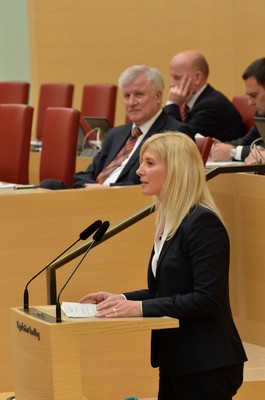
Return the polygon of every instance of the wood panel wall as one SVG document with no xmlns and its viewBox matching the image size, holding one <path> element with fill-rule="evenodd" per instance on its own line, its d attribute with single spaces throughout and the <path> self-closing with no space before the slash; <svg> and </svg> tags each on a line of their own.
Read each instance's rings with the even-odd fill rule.
<svg viewBox="0 0 265 400">
<path fill-rule="evenodd" d="M 39 86 L 42 82 L 68 81 L 75 84 L 74 107 L 80 108 L 83 84 L 103 82 L 116 83 L 121 72 L 130 65 L 139 64 L 147 64 L 158 68 L 164 76 L 167 89 L 169 83 L 168 62 L 175 53 L 190 48 L 200 50 L 209 61 L 210 69 L 209 81 L 216 89 L 220 90 L 231 99 L 233 95 L 244 94 L 244 87 L 241 75 L 247 65 L 254 60 L 264 56 L 264 41 L 265 27 L 264 23 L 265 5 L 264 0 L 225 0 L 221 2 L 216 0 L 190 0 L 186 2 L 178 0 L 136 0 L 132 2 L 125 0 L 44 0 L 28 0 L 32 87 L 32 104 L 37 105 Z M 124 123 L 125 116 L 121 97 L 118 93 L 116 116 L 116 125 Z"/>
</svg>

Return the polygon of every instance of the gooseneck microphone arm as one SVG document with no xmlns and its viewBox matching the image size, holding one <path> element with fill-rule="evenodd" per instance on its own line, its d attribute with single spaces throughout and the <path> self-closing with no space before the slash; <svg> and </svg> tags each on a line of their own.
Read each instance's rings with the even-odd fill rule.
<svg viewBox="0 0 265 400">
<path fill-rule="evenodd" d="M 30 279 L 26 285 L 24 292 L 24 309 L 28 310 L 29 306 L 29 297 L 28 288 L 29 284 L 43 272 L 51 265 L 61 257 L 75 245 L 81 240 L 85 240 L 93 233 L 102 225 L 102 221 L 101 220 L 97 220 L 88 227 L 83 231 L 80 234 L 78 239 L 60 254 L 53 260 L 42 269 Z"/>
<path fill-rule="evenodd" d="M 86 251 L 81 259 L 61 289 L 59 293 L 57 298 L 56 309 L 56 322 L 61 322 L 61 312 L 60 297 L 62 292 L 82 262 L 96 242 L 98 242 L 102 239 L 108 228 L 110 224 L 109 221 L 105 221 L 101 225 L 96 232 L 93 237 L 93 240 Z"/>
</svg>

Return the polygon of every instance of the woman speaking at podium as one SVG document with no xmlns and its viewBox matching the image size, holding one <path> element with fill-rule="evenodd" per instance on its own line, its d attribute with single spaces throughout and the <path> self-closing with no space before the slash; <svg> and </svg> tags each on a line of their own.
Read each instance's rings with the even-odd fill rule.
<svg viewBox="0 0 265 400">
<path fill-rule="evenodd" d="M 167 316 L 179 319 L 179 328 L 152 331 L 151 356 L 152 367 L 160 367 L 158 400 L 231 400 L 243 382 L 243 366 L 247 358 L 233 320 L 229 299 L 229 238 L 220 214 L 206 185 L 204 168 L 201 157 L 196 145 L 188 136 L 173 131 L 154 135 L 143 144 L 140 155 L 140 166 L 137 172 L 140 178 L 143 195 L 154 196 L 157 213 L 157 225 L 155 238 L 148 269 L 148 289 L 119 294 L 100 292 L 85 295 L 80 301 L 97 304 L 97 318 L 137 317 L 158 317 Z"/>
</svg>

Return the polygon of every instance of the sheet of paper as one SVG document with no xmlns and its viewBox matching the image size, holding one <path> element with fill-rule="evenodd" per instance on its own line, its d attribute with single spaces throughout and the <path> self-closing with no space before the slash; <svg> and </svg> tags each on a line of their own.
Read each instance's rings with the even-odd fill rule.
<svg viewBox="0 0 265 400">
<path fill-rule="evenodd" d="M 11 188 L 13 188 L 17 185 L 10 183 L 6 183 L 0 182 L 0 189 Z"/>
<path fill-rule="evenodd" d="M 62 302 L 62 306 L 61 307 L 67 317 L 74 318 L 86 318 L 95 316 L 96 312 L 96 305 L 94 304 L 90 304 L 88 303 L 84 304 L 72 302 Z"/>
<path fill-rule="evenodd" d="M 11 189 L 9 188 L 18 189 L 31 189 L 36 188 L 38 187 L 32 184 L 25 184 L 27 185 L 20 184 L 6 183 L 0 182 L 0 189 Z"/>
<path fill-rule="evenodd" d="M 240 161 L 234 161 L 230 160 L 232 161 L 221 161 L 219 162 L 207 161 L 205 167 L 207 168 L 211 167 L 226 166 L 240 165 L 244 165 L 244 162 Z"/>
</svg>

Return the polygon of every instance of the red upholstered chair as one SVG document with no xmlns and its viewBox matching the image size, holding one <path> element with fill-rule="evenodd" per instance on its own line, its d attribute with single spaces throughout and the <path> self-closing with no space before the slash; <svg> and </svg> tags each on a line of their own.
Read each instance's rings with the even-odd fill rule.
<svg viewBox="0 0 265 400">
<path fill-rule="evenodd" d="M 0 180 L 6 182 L 20 184 L 29 184 L 29 162 L 30 142 L 32 125 L 33 107 L 27 105 L 17 104 L 0 104 Z"/>
<path fill-rule="evenodd" d="M 205 165 L 209 156 L 210 151 L 213 143 L 213 139 L 210 137 L 197 137 L 195 138 L 197 146 L 201 154 L 203 161 L 204 165 Z"/>
<path fill-rule="evenodd" d="M 246 130 L 247 133 L 253 125 L 253 119 L 255 115 L 255 111 L 254 107 L 250 106 L 248 103 L 248 96 L 244 95 L 242 96 L 234 96 L 232 100 L 232 102 L 239 112 L 240 113 L 244 123 Z"/>
<path fill-rule="evenodd" d="M 46 109 L 43 128 L 42 145 L 39 176 L 41 181 L 45 179 L 57 179 L 62 181 L 71 187 L 73 186 L 73 176 L 75 172 L 76 161 L 77 141 L 80 116 L 80 112 L 71 108 L 60 108 L 55 107 Z"/>
<path fill-rule="evenodd" d="M 36 132 L 36 136 L 37 140 L 42 140 L 44 118 L 45 112 L 48 107 L 67 107 L 72 108 L 72 102 L 74 87 L 74 85 L 69 83 L 43 83 L 40 87 L 38 106 L 37 111 Z"/>
<path fill-rule="evenodd" d="M 91 129 L 87 123 L 83 120 L 83 116 L 100 117 L 104 117 L 110 122 L 111 126 L 114 126 L 115 112 L 116 106 L 117 86 L 112 84 L 87 84 L 83 86 L 83 91 L 81 105 L 81 116 L 80 123 L 83 133 L 87 134 Z M 94 139 L 90 137 L 89 139 Z"/>
<path fill-rule="evenodd" d="M 28 104 L 29 92 L 30 85 L 28 82 L 16 81 L 2 81 L 4 82 L 0 82 L 0 104 Z"/>
</svg>

